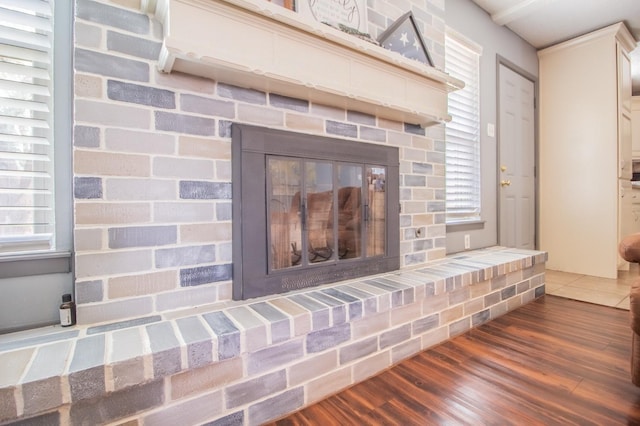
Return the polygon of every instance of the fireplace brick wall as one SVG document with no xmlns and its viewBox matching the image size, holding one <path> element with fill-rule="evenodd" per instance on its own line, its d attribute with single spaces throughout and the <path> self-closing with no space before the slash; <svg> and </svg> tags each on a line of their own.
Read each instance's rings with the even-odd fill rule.
<svg viewBox="0 0 640 426">
<path fill-rule="evenodd" d="M 162 33 L 161 25 L 141 11 L 137 1 L 107 1 L 77 0 L 75 26 L 74 164 L 76 297 L 79 324 L 115 322 L 208 304 L 213 305 L 231 300 L 231 157 L 230 124 L 236 122 L 391 145 L 400 147 L 401 199 L 401 267 L 419 264 L 445 257 L 444 190 L 444 131 L 442 125 L 424 129 L 410 123 L 395 122 L 354 111 L 345 110 L 178 73 L 162 74 L 155 69 Z M 418 20 L 437 67 L 444 67 L 444 4 L 433 0 L 426 9 L 390 1 L 375 1 L 375 10 L 369 10 L 371 35 L 375 37 L 395 19 L 411 8 Z"/>
</svg>

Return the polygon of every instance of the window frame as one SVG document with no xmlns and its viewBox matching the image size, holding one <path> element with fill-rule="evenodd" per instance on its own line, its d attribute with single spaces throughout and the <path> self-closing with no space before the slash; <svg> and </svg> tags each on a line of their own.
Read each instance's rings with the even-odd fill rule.
<svg viewBox="0 0 640 426">
<path fill-rule="evenodd" d="M 0 253 L 0 279 L 23 277 L 51 274 L 68 273 L 72 271 L 73 220 L 72 159 L 73 87 L 73 9 L 72 2 L 65 1 L 49 0 L 53 5 L 53 29 L 54 33 L 52 55 L 52 103 L 53 107 L 52 130 L 53 145 L 54 215 L 54 232 L 51 249 Z"/>
<path fill-rule="evenodd" d="M 445 70 L 453 76 L 462 79 L 465 83 L 465 88 L 449 93 L 449 113 L 452 117 L 452 121 L 445 125 L 446 144 L 445 155 L 445 187 L 447 208 L 446 213 L 446 226 L 469 226 L 483 223 L 482 214 L 482 200 L 481 181 L 482 177 L 481 158 L 481 128 L 480 95 L 480 66 L 482 51 L 482 47 L 451 28 L 447 28 L 445 34 Z M 450 163 L 450 147 L 455 136 L 460 141 L 459 146 L 470 142 L 473 146 L 473 166 L 465 167 L 467 170 L 471 168 L 476 169 L 472 172 L 475 185 L 472 203 L 468 206 L 468 212 L 452 213 L 449 208 L 451 202 L 448 188 L 451 178 L 450 171 L 452 167 Z M 466 112 L 467 116 L 472 114 L 473 126 L 472 132 L 463 132 L 462 125 L 456 126 L 456 115 L 451 110 L 451 97 L 457 100 L 460 105 L 460 97 L 473 96 L 474 112 Z M 464 59 L 474 64 L 474 69 L 458 71 L 450 68 L 450 56 L 451 42 L 459 48 L 455 53 L 465 55 Z M 464 133 L 473 134 L 473 140 L 460 136 Z M 457 130 L 458 135 L 454 136 Z M 469 74 L 474 74 L 469 78 Z"/>
</svg>

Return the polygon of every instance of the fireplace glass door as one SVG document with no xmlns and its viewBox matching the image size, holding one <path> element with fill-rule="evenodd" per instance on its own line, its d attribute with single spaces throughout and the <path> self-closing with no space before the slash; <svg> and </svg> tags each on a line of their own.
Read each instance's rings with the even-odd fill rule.
<svg viewBox="0 0 640 426">
<path fill-rule="evenodd" d="M 269 269 L 273 271 L 330 262 L 336 262 L 384 255 L 386 238 L 385 167 L 330 161 L 321 161 L 267 155 L 267 183 L 269 246 Z"/>
</svg>

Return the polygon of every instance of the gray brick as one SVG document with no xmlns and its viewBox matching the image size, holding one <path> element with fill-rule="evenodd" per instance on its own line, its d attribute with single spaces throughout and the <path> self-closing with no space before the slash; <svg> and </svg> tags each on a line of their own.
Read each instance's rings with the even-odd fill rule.
<svg viewBox="0 0 640 426">
<path fill-rule="evenodd" d="M 402 326 L 385 332 L 380 335 L 380 348 L 383 349 L 397 344 L 403 342 L 407 340 L 411 337 L 411 329 L 410 324 L 406 324 Z"/>
<path fill-rule="evenodd" d="M 257 374 L 283 366 L 288 363 L 304 356 L 304 352 L 302 340 L 298 340 L 290 341 L 279 345 L 271 346 L 261 350 L 249 354 L 247 360 L 247 370 L 249 375 Z"/>
<path fill-rule="evenodd" d="M 372 115 L 363 113 L 358 111 L 348 110 L 347 113 L 347 120 L 353 122 L 366 125 L 375 126 L 376 124 L 376 117 Z"/>
<path fill-rule="evenodd" d="M 504 288 L 501 292 L 501 296 L 502 300 L 505 300 L 512 297 L 516 295 L 516 287 L 517 286 L 513 285 L 506 288 Z"/>
<path fill-rule="evenodd" d="M 239 411 L 234 413 L 233 413 L 221 418 L 211 422 L 206 423 L 200 426 L 244 426 L 244 411 Z"/>
<path fill-rule="evenodd" d="M 175 244 L 177 241 L 177 227 L 173 225 L 169 226 L 151 226 L 108 228 L 109 242 L 109 248 L 116 249 L 120 248 L 141 247 L 152 247 L 170 244 Z"/>
<path fill-rule="evenodd" d="M 444 164 L 446 160 L 445 159 L 445 153 L 439 152 L 427 152 L 427 159 L 430 163 L 439 164 Z"/>
<path fill-rule="evenodd" d="M 414 162 L 413 164 L 412 162 L 412 171 L 413 173 L 422 174 L 433 174 L 433 167 L 431 164 Z"/>
<path fill-rule="evenodd" d="M 225 120 L 219 120 L 219 126 L 218 133 L 219 137 L 224 138 L 230 138 L 231 136 L 231 127 L 233 123 L 231 121 Z"/>
<path fill-rule="evenodd" d="M 376 352 L 378 349 L 378 344 L 377 337 L 371 337 L 371 338 L 348 345 L 340 349 L 339 358 L 340 356 L 340 365 L 344 364 Z"/>
<path fill-rule="evenodd" d="M 146 317 L 142 317 L 130 320 L 120 321 L 103 325 L 91 327 L 87 329 L 87 335 L 103 333 L 110 331 L 119 330 L 127 328 L 134 327 L 160 321 L 161 317 L 157 315 Z"/>
<path fill-rule="evenodd" d="M 433 248 L 434 244 L 432 239 L 421 239 L 423 240 L 418 240 L 414 241 L 413 246 L 414 251 L 420 251 L 429 250 Z"/>
<path fill-rule="evenodd" d="M 222 97 L 255 104 L 266 105 L 266 93 L 252 89 L 244 88 L 227 84 L 219 83 L 218 86 L 218 95 Z"/>
<path fill-rule="evenodd" d="M 213 312 L 202 316 L 209 325 L 218 339 L 218 352 L 219 360 L 228 359 L 240 355 L 240 333 L 238 329 L 224 313 L 220 312 Z"/>
<path fill-rule="evenodd" d="M 74 177 L 74 197 L 77 199 L 98 199 L 102 198 L 103 194 L 102 185 L 102 179 L 97 177 Z"/>
<path fill-rule="evenodd" d="M 213 361 L 212 352 L 213 347 L 211 335 L 207 332 L 205 327 L 197 317 L 189 317 L 176 320 L 179 329 L 183 339 L 187 345 L 187 350 L 188 364 L 189 368 L 196 368 L 210 364 Z"/>
<path fill-rule="evenodd" d="M 422 187 L 426 186 L 426 180 L 425 176 L 413 175 L 405 175 L 404 178 L 404 182 L 405 186 L 418 187 Z"/>
<path fill-rule="evenodd" d="M 545 285 L 542 285 L 542 286 L 535 288 L 535 298 L 537 298 L 542 297 L 545 293 Z"/>
<path fill-rule="evenodd" d="M 215 119 L 185 115 L 159 111 L 155 111 L 155 117 L 156 129 L 160 130 L 204 136 L 215 136 Z"/>
<path fill-rule="evenodd" d="M 303 406 L 304 402 L 304 394 L 303 387 L 299 387 L 287 391 L 281 394 L 256 404 L 249 407 L 248 418 L 248 424 L 262 424 L 269 421 L 274 420 L 288 413 L 295 411 Z"/>
<path fill-rule="evenodd" d="M 117 363 L 131 359 L 143 355 L 145 349 L 141 332 L 144 329 L 141 327 L 132 328 L 114 331 L 112 334 L 112 341 L 109 361 L 113 363 Z"/>
<path fill-rule="evenodd" d="M 91 281 L 76 282 L 75 289 L 76 303 L 80 304 L 84 303 L 88 303 L 102 301 L 104 297 L 103 294 L 103 284 L 102 280 L 95 280 Z"/>
<path fill-rule="evenodd" d="M 154 60 L 158 60 L 161 48 L 161 43 L 148 40 L 138 37 L 123 34 L 109 30 L 107 33 L 107 49 L 109 50 L 118 52 L 145 59 Z"/>
<path fill-rule="evenodd" d="M 349 137 L 356 138 L 358 135 L 358 130 L 356 125 L 327 120 L 326 123 L 326 131 L 328 134 L 332 134 Z"/>
<path fill-rule="evenodd" d="M 231 199 L 231 183 L 196 181 L 180 181 L 179 185 L 180 189 L 180 199 Z"/>
<path fill-rule="evenodd" d="M 276 372 L 258 377 L 241 383 L 230 386 L 225 389 L 226 399 L 226 408 L 229 409 L 244 405 L 278 392 L 285 390 L 287 386 L 286 379 L 286 374 L 284 369 Z"/>
<path fill-rule="evenodd" d="M 520 294 L 530 289 L 530 281 L 528 280 L 517 284 L 517 291 L 516 289 L 517 294 Z"/>
<path fill-rule="evenodd" d="M 302 112 L 309 112 L 309 102 L 306 100 L 284 96 L 272 93 L 269 93 L 269 101 L 272 106 L 278 108 L 283 108 L 297 111 Z"/>
<path fill-rule="evenodd" d="M 149 19 L 146 15 L 126 10 L 87 0 L 78 0 L 76 8 L 76 16 L 81 19 L 122 29 L 139 34 L 148 34 L 150 27 Z"/>
<path fill-rule="evenodd" d="M 155 264 L 157 268 L 161 268 L 202 264 L 205 263 L 211 263 L 215 261 L 215 245 L 205 245 L 203 246 L 197 246 L 181 247 L 156 250 L 155 257 Z"/>
<path fill-rule="evenodd" d="M 348 341 L 351 337 L 350 325 L 347 323 L 346 323 L 326 329 L 312 332 L 307 335 L 306 342 L 306 348 L 308 353 L 314 353 L 323 351 L 332 347 L 334 347 L 341 343 Z"/>
<path fill-rule="evenodd" d="M 65 341 L 39 347 L 30 367 L 22 381 L 27 382 L 45 379 L 53 377 L 58 378 L 62 375 L 65 369 L 67 360 L 72 348 L 71 341 Z"/>
<path fill-rule="evenodd" d="M 380 142 L 385 142 L 387 137 L 387 132 L 381 129 L 360 126 L 360 137 L 365 140 Z"/>
<path fill-rule="evenodd" d="M 71 373 L 95 367 L 100 367 L 104 365 L 105 341 L 105 335 L 97 335 L 95 336 L 81 338 L 77 340 L 75 349 L 69 369 Z"/>
<path fill-rule="evenodd" d="M 4 343 L 0 343 L 0 352 L 8 351 L 19 348 L 37 345 L 64 340 L 76 338 L 79 334 L 79 330 L 75 329 L 62 332 L 49 334 L 44 334 L 39 336 L 21 339 L 10 340 Z"/>
<path fill-rule="evenodd" d="M 56 411 L 45 414 L 24 419 L 11 423 L 12 426 L 57 426 L 61 425 L 60 412 Z"/>
<path fill-rule="evenodd" d="M 279 310 L 266 302 L 261 302 L 250 305 L 251 310 L 252 309 L 266 319 L 271 325 L 271 335 L 273 343 L 281 342 L 290 338 L 291 336 L 291 329 L 289 317 Z"/>
<path fill-rule="evenodd" d="M 469 330 L 470 328 L 469 318 L 464 318 L 462 319 L 457 321 L 449 325 L 449 336 L 452 337 L 463 333 Z"/>
<path fill-rule="evenodd" d="M 95 127 L 77 125 L 74 129 L 74 133 L 73 137 L 74 141 L 74 146 L 83 147 L 96 148 L 100 146 L 100 129 Z"/>
<path fill-rule="evenodd" d="M 79 425 L 105 424 L 161 405 L 164 401 L 164 380 L 157 380 L 138 386 L 130 387 L 123 390 L 110 393 L 96 400 L 92 400 L 82 401 L 71 405 L 70 414 L 70 424 Z"/>
<path fill-rule="evenodd" d="M 174 333 L 173 328 L 169 322 L 160 322 L 162 323 L 151 324 L 146 327 L 150 342 L 151 350 L 153 354 L 153 360 L 154 378 L 164 377 L 181 371 L 181 355 L 180 344 Z"/>
<path fill-rule="evenodd" d="M 425 134 L 425 129 L 423 128 L 419 125 L 407 123 L 404 123 L 404 132 L 424 136 Z"/>
<path fill-rule="evenodd" d="M 490 320 L 491 319 L 490 314 L 490 309 L 486 309 L 482 311 L 472 315 L 471 320 L 473 328 L 474 327 L 482 324 Z"/>
<path fill-rule="evenodd" d="M 420 334 L 435 328 L 439 326 L 440 320 L 439 312 L 417 320 L 412 323 L 412 329 L 414 335 Z"/>
<path fill-rule="evenodd" d="M 180 98 L 180 106 L 183 111 L 198 113 L 200 114 L 231 118 L 235 118 L 235 104 L 232 102 L 206 98 L 199 96 L 188 94 L 182 94 Z"/>
<path fill-rule="evenodd" d="M 427 202 L 427 210 L 429 213 L 444 212 L 445 212 L 446 209 L 445 202 L 441 201 L 429 201 L 431 202 Z"/>
<path fill-rule="evenodd" d="M 149 66 L 147 63 L 81 49 L 75 49 L 75 69 L 78 71 L 88 72 L 105 76 L 119 78 L 136 81 L 149 82 Z"/>
<path fill-rule="evenodd" d="M 31 415 L 57 408 L 62 404 L 62 390 L 60 376 L 47 379 L 29 382 L 22 385 L 22 391 L 24 406 L 24 415 Z"/>
<path fill-rule="evenodd" d="M 5 387 L 0 390 L 0 420 L 12 419 L 16 417 L 17 415 L 16 399 L 14 394 L 15 390 L 14 387 Z"/>
<path fill-rule="evenodd" d="M 100 366 L 78 371 L 69 375 L 69 382 L 72 402 L 74 402 L 85 399 L 93 399 L 104 395 L 105 391 L 105 374 L 104 367 Z"/>
<path fill-rule="evenodd" d="M 232 264 L 225 264 L 223 265 L 215 265 L 184 269 L 180 269 L 180 285 L 183 287 L 187 287 L 216 282 L 230 280 L 232 277 Z"/>
<path fill-rule="evenodd" d="M 161 108 L 175 109 L 176 105 L 175 100 L 175 93 L 171 91 L 162 89 L 134 84 L 113 80 L 107 80 L 107 90 L 108 98 L 113 100 Z"/>
</svg>

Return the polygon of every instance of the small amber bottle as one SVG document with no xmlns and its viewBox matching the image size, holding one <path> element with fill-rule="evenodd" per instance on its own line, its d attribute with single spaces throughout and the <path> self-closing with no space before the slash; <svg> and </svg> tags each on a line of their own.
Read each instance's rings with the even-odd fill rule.
<svg viewBox="0 0 640 426">
<path fill-rule="evenodd" d="M 71 294 L 64 294 L 62 297 L 62 303 L 59 308 L 60 318 L 60 322 L 61 326 L 65 327 L 75 325 L 76 321 L 76 314 L 75 303 L 72 301 Z"/>
</svg>

